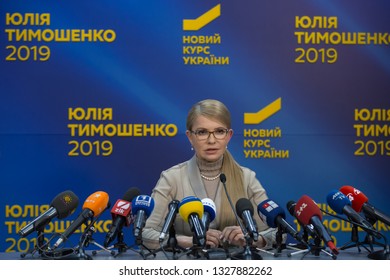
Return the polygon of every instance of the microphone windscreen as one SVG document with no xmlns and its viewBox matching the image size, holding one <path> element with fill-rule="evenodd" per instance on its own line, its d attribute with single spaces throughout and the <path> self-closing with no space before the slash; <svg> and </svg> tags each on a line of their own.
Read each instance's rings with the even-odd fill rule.
<svg viewBox="0 0 390 280">
<path fill-rule="evenodd" d="M 296 202 L 294 201 L 289 201 L 286 205 L 287 209 L 289 212 L 291 216 L 295 217 L 295 210 Z"/>
<path fill-rule="evenodd" d="M 147 216 L 151 216 L 150 215 L 154 208 L 154 199 L 151 197 L 147 195 L 138 195 L 140 196 L 136 196 L 132 201 L 132 213 L 135 214 L 140 210 L 144 210 Z"/>
<path fill-rule="evenodd" d="M 188 219 L 191 214 L 197 214 L 200 219 L 202 218 L 204 209 L 203 205 L 200 199 L 194 196 L 190 196 L 186 197 L 180 202 L 179 207 L 179 213 L 185 222 L 188 222 Z"/>
<path fill-rule="evenodd" d="M 332 190 L 327 196 L 327 202 L 331 209 L 333 209 L 336 213 L 341 214 L 343 214 L 343 210 L 346 205 L 351 205 L 351 203 L 349 199 L 341 192 L 336 190 Z"/>
<path fill-rule="evenodd" d="M 215 219 L 216 215 L 216 207 L 214 202 L 209 198 L 205 198 L 201 200 L 202 203 L 204 208 L 204 212 L 207 212 L 209 214 L 210 222 L 211 222 Z"/>
<path fill-rule="evenodd" d="M 266 222 L 267 225 L 273 228 L 277 228 L 276 219 L 279 215 L 280 216 L 284 219 L 285 219 L 285 213 L 283 209 L 276 204 L 273 200 L 269 199 L 267 199 L 259 204 L 258 207 L 258 213 L 261 219 Z"/>
<path fill-rule="evenodd" d="M 298 201 L 296 206 L 295 207 L 295 215 L 298 220 L 304 225 L 306 225 L 310 224 L 310 221 L 313 216 L 318 216 L 319 219 L 322 220 L 322 214 L 319 208 L 316 204 L 309 196 L 305 195 L 303 195 Z"/>
<path fill-rule="evenodd" d="M 125 217 L 126 217 L 130 214 L 131 210 L 131 202 L 130 202 L 126 200 L 118 199 L 114 205 L 111 210 L 112 217 L 113 219 L 118 215 Z"/>
<path fill-rule="evenodd" d="M 361 212 L 361 211 L 363 204 L 368 202 L 368 198 L 359 190 L 351 186 L 344 186 L 340 188 L 340 190 L 344 195 L 348 197 L 352 204 L 352 208 L 357 212 Z"/>
<path fill-rule="evenodd" d="M 247 210 L 248 212 L 249 210 L 252 217 L 254 213 L 254 209 L 252 203 L 246 198 L 240 198 L 236 203 L 236 211 L 239 216 L 242 217 L 243 212 Z"/>
<path fill-rule="evenodd" d="M 55 208 L 57 211 L 58 219 L 62 219 L 65 218 L 74 212 L 74 211 L 77 207 L 79 203 L 79 199 L 72 191 L 68 190 L 63 192 L 62 192 L 55 197 L 50 204 L 50 206 Z"/>
<path fill-rule="evenodd" d="M 137 196 L 140 195 L 140 192 L 138 188 L 129 188 L 124 195 L 122 199 L 130 202 Z"/>
<path fill-rule="evenodd" d="M 93 212 L 94 216 L 95 217 L 99 215 L 107 208 L 109 201 L 109 195 L 105 192 L 101 191 L 97 191 L 89 196 L 85 201 L 82 208 L 85 209 L 89 209 Z"/>
</svg>

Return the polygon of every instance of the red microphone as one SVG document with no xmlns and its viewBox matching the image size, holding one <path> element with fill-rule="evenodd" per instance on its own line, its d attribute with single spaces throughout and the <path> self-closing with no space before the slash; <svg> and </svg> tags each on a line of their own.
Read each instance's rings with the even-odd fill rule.
<svg viewBox="0 0 390 280">
<path fill-rule="evenodd" d="M 335 245 L 326 228 L 322 222 L 322 215 L 321 211 L 315 202 L 307 195 L 303 195 L 298 201 L 295 207 L 295 215 L 298 220 L 305 226 L 312 224 L 315 230 L 318 235 L 331 250 L 336 256 L 339 252 Z"/>
<path fill-rule="evenodd" d="M 355 211 L 359 213 L 359 212 L 364 211 L 363 212 L 367 218 L 375 221 L 379 220 L 386 224 L 386 225 L 390 226 L 390 217 L 380 211 L 370 204 L 368 202 L 368 198 L 359 190 L 351 186 L 344 186 L 340 188 L 340 190 L 344 195 L 348 197 L 351 202 L 352 206 L 352 207 Z"/>
<path fill-rule="evenodd" d="M 131 223 L 131 214 L 130 216 L 131 210 L 131 202 L 125 200 L 119 199 L 118 199 L 115 204 L 111 210 L 111 215 L 113 220 L 115 220 L 117 216 L 120 216 L 125 218 L 124 220 L 125 226 L 129 226 Z"/>
<path fill-rule="evenodd" d="M 113 221 L 110 229 L 105 238 L 104 247 L 108 247 L 108 246 L 118 235 L 122 230 L 123 226 L 129 226 L 133 222 L 131 212 L 132 208 L 131 207 L 131 203 L 132 199 L 140 194 L 139 190 L 136 188 L 129 188 L 125 194 L 122 199 L 118 199 L 115 204 L 111 210 L 112 219 Z"/>
</svg>

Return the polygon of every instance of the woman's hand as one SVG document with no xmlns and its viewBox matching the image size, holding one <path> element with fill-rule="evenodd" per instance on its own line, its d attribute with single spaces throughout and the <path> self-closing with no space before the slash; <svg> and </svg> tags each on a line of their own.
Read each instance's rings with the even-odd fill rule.
<svg viewBox="0 0 390 280">
<path fill-rule="evenodd" d="M 221 231 L 214 229 L 209 229 L 206 233 L 206 245 L 207 245 L 211 248 L 216 248 L 223 244 L 222 243 L 220 238 L 222 233 L 221 232 Z"/>
<path fill-rule="evenodd" d="M 245 246 L 246 243 L 243 232 L 242 232 L 240 227 L 238 226 L 227 226 L 229 227 L 225 227 L 221 234 L 220 238 L 223 242 L 227 242 L 231 245 L 238 246 Z"/>
</svg>

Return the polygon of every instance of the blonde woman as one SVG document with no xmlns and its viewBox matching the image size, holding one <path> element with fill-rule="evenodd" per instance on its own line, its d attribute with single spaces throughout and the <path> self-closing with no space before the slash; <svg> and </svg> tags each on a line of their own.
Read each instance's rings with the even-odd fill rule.
<svg viewBox="0 0 390 280">
<path fill-rule="evenodd" d="M 205 242 L 208 247 L 215 248 L 222 246 L 223 242 L 227 242 L 231 245 L 238 246 L 245 246 L 246 242 L 244 236 L 232 210 L 220 179 L 222 172 L 226 177 L 226 187 L 233 204 L 241 198 L 247 198 L 252 204 L 255 212 L 253 216 L 257 224 L 259 236 L 252 245 L 261 248 L 270 248 L 274 242 L 276 233 L 275 229 L 269 228 L 259 217 L 257 213 L 257 205 L 268 198 L 265 190 L 256 177 L 253 171 L 238 164 L 227 149 L 228 144 L 233 135 L 230 113 L 226 106 L 218 100 L 207 99 L 196 103 L 189 111 L 186 124 L 186 134 L 194 152 L 194 156 L 189 160 L 174 166 L 162 172 L 160 178 L 152 192 L 155 203 L 155 209 L 147 220 L 143 233 L 144 244 L 151 249 L 160 247 L 159 238 L 168 210 L 169 203 L 174 200 L 180 201 L 185 197 L 194 196 L 200 199 L 209 198 L 215 203 L 217 216 L 210 224 L 205 237 Z M 177 245 L 187 249 L 193 245 L 193 234 L 188 223 L 183 220 L 181 216 L 177 214 L 174 225 L 176 234 Z"/>
</svg>

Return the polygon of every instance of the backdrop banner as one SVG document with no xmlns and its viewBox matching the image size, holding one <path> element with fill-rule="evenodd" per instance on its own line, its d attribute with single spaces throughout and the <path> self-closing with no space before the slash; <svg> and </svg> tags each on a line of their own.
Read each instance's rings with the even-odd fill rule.
<svg viewBox="0 0 390 280">
<path fill-rule="evenodd" d="M 390 40 L 390 0 L 240 0 L 94 0 L 2 0 L 0 6 L 1 51 L 0 102 L 0 188 L 1 212 L 0 251 L 25 253 L 33 249 L 37 242 L 37 231 L 22 237 L 18 234 L 19 230 L 50 208 L 57 195 L 65 191 L 72 191 L 80 201 L 73 214 L 63 218 L 55 216 L 44 228 L 44 240 L 56 239 L 80 214 L 85 200 L 97 191 L 107 192 L 110 204 L 95 223 L 93 240 L 101 245 L 111 224 L 111 207 L 131 188 L 138 188 L 141 194 L 150 195 L 162 171 L 191 157 L 193 152 L 185 133 L 185 122 L 189 108 L 198 101 L 209 98 L 221 100 L 231 111 L 234 134 L 228 148 L 240 164 L 254 170 L 269 197 L 286 211 L 286 220 L 298 230 L 302 230 L 296 219 L 289 214 L 286 204 L 307 195 L 324 211 L 322 220 L 339 247 L 349 243 L 353 238 L 352 224 L 333 215 L 347 219 L 346 215 L 335 213 L 327 202 L 328 193 L 349 185 L 367 196 L 369 204 L 390 216 Z M 374 241 L 384 244 L 390 237 L 390 226 L 379 219 L 373 225 L 382 235 Z M 84 226 L 64 242 L 68 248 L 78 244 Z M 131 227 L 124 227 L 124 241 L 129 245 L 135 244 Z M 366 239 L 367 232 L 361 230 L 357 233 L 360 243 Z"/>
</svg>

